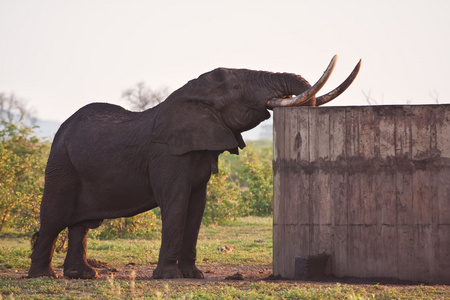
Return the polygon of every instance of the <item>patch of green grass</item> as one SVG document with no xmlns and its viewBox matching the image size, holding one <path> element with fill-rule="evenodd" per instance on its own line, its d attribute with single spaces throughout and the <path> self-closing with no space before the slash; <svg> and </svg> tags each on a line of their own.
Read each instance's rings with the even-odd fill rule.
<svg viewBox="0 0 450 300">
<path fill-rule="evenodd" d="M 263 218 L 259 217 L 247 217 L 245 218 L 238 218 L 235 222 L 220 226 L 216 225 L 204 226 L 201 228 L 197 250 L 199 264 L 201 265 L 204 258 L 207 258 L 209 262 L 215 262 L 225 265 L 247 265 L 252 264 L 267 265 L 272 263 L 272 218 L 267 217 Z M 229 253 L 216 250 L 225 246 L 233 246 L 233 251 Z"/>
<path fill-rule="evenodd" d="M 147 240 L 123 239 L 119 239 L 115 240 L 88 240 L 88 257 L 92 257 L 98 260 L 104 261 L 114 265 L 123 265 L 132 262 L 142 265 L 146 265 L 150 262 L 156 262 L 159 254 L 160 240 L 158 239 Z"/>
<path fill-rule="evenodd" d="M 30 242 L 26 243 L 25 238 L 1 238 L 2 242 L 0 246 L 0 270 L 18 268 L 26 268 L 29 264 L 29 256 L 31 255 L 31 251 Z"/>
</svg>

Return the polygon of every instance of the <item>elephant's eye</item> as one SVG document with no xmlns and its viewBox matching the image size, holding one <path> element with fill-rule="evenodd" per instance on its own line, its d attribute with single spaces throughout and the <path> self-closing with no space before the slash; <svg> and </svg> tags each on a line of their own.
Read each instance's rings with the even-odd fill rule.
<svg viewBox="0 0 450 300">
<path fill-rule="evenodd" d="M 239 85 L 235 85 L 234 88 L 235 90 L 239 90 L 240 88 L 240 86 Z"/>
</svg>

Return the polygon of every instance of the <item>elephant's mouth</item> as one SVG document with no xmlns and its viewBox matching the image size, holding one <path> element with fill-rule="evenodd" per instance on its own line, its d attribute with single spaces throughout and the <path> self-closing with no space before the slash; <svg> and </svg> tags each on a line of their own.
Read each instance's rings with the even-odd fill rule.
<svg viewBox="0 0 450 300">
<path fill-rule="evenodd" d="M 228 123 L 235 125 L 228 127 L 233 128 L 238 132 L 244 132 L 249 130 L 255 127 L 259 124 L 265 120 L 270 119 L 271 115 L 268 109 L 260 110 L 262 109 L 256 109 L 252 107 L 248 107 L 242 111 L 244 115 L 240 118 L 239 116 Z"/>
<path fill-rule="evenodd" d="M 336 88 L 330 92 L 324 95 L 318 97 L 314 97 L 317 93 L 323 86 L 326 82 L 330 76 L 334 68 L 337 58 L 336 54 L 332 59 L 324 73 L 321 77 L 315 84 L 299 95 L 288 95 L 282 98 L 275 98 L 268 100 L 267 105 L 267 109 L 272 109 L 276 107 L 284 107 L 301 106 L 311 102 L 310 106 L 319 106 L 331 101 L 337 97 L 345 91 L 349 87 L 356 77 L 359 71 L 361 64 L 361 59 L 355 67 L 352 72 L 343 83 Z"/>
</svg>

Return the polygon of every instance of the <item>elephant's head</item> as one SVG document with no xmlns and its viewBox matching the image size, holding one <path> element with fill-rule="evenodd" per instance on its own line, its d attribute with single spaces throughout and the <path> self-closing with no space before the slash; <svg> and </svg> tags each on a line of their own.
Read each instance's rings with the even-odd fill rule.
<svg viewBox="0 0 450 300">
<path fill-rule="evenodd" d="M 236 154 L 239 148 L 246 147 L 240 132 L 251 129 L 270 117 L 268 110 L 276 107 L 297 106 L 318 106 L 328 102 L 340 95 L 354 80 L 360 68 L 360 61 L 350 75 L 339 87 L 327 94 L 319 97 L 315 96 L 330 76 L 336 60 L 336 55 L 330 63 L 324 74 L 315 85 L 311 86 L 305 79 L 298 75 L 286 73 L 274 73 L 241 69 L 235 69 L 219 68 L 204 74 L 172 93 L 164 102 L 159 105 L 154 131 L 155 140 L 169 145 L 172 154 L 178 155 L 197 150 L 229 151 Z"/>
</svg>

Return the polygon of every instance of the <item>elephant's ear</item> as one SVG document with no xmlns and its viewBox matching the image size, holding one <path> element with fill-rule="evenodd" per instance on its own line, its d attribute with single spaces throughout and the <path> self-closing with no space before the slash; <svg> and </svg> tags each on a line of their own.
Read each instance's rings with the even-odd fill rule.
<svg viewBox="0 0 450 300">
<path fill-rule="evenodd" d="M 191 151 L 207 150 L 218 151 L 228 151 L 231 153 L 238 154 L 238 147 L 243 149 L 245 144 L 240 133 L 234 134 L 214 113 L 212 108 L 199 101 L 169 101 L 174 99 L 169 99 L 159 105 L 153 133 L 154 141 L 156 142 L 168 144 L 172 154 L 177 155 L 181 155 Z"/>
</svg>

